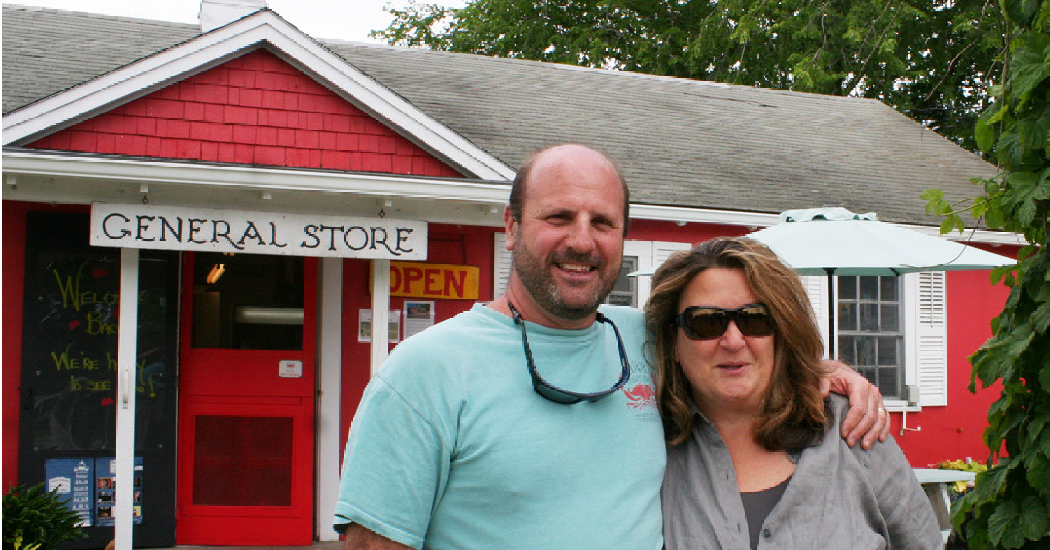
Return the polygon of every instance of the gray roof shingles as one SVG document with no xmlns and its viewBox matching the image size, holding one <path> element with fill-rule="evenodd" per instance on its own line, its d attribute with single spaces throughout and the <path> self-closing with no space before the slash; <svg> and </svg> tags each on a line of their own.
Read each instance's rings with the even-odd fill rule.
<svg viewBox="0 0 1050 550">
<path fill-rule="evenodd" d="M 978 192 L 968 178 L 995 174 L 993 166 L 875 100 L 827 96 L 517 60 L 336 41 L 321 41 L 325 46 L 431 116 L 510 166 L 518 166 L 529 151 L 545 145 L 568 141 L 585 142 L 609 153 L 622 167 L 635 203 L 775 213 L 788 209 L 835 204 L 859 212 L 876 211 L 883 220 L 933 225 L 938 221 L 926 215 L 919 193 L 929 187 L 944 189 L 949 197 L 965 198 Z M 197 26 L 7 5 L 3 9 L 3 109 L 5 113 L 198 35 Z"/>
</svg>

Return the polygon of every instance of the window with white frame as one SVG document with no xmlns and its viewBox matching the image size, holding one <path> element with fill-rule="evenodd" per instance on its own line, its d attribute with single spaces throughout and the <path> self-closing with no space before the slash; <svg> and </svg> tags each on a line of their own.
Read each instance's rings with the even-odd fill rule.
<svg viewBox="0 0 1050 550">
<path fill-rule="evenodd" d="M 841 360 L 853 366 L 879 389 L 884 398 L 899 399 L 904 395 L 904 337 L 900 278 L 891 276 L 842 276 L 837 279 L 837 294 L 838 302 L 836 318 L 838 355 Z"/>
<path fill-rule="evenodd" d="M 855 368 L 880 388 L 888 407 L 898 409 L 917 406 L 942 406 L 947 404 L 946 302 L 944 273 L 936 272 L 909 273 L 898 277 L 835 277 L 836 357 Z M 803 277 L 824 341 L 828 342 L 828 304 L 827 277 Z"/>
<path fill-rule="evenodd" d="M 625 255 L 622 262 L 620 274 L 614 286 L 604 302 L 608 304 L 635 307 L 639 307 L 638 299 L 637 282 L 637 277 L 628 277 L 628 274 L 637 271 L 638 257 Z"/>
</svg>

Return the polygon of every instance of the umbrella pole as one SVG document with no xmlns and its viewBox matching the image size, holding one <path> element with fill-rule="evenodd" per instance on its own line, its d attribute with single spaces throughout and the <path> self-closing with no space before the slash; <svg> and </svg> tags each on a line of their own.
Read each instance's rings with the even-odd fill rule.
<svg viewBox="0 0 1050 550">
<path fill-rule="evenodd" d="M 827 274 L 829 327 L 828 340 L 828 359 L 836 360 L 835 351 L 835 312 L 833 282 L 835 268 L 824 268 Z"/>
</svg>

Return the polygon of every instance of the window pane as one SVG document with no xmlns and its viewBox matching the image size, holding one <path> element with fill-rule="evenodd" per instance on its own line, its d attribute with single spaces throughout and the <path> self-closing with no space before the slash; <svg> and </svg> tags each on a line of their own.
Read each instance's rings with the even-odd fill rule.
<svg viewBox="0 0 1050 550">
<path fill-rule="evenodd" d="M 857 353 L 856 362 L 856 366 L 867 366 L 876 364 L 876 352 L 875 339 L 871 337 L 857 337 L 856 340 Z"/>
<path fill-rule="evenodd" d="M 879 322 L 878 318 L 879 308 L 878 304 L 859 304 L 860 330 L 866 332 L 877 332 L 879 329 Z"/>
<path fill-rule="evenodd" d="M 633 257 L 625 257 L 623 260 L 619 277 L 615 283 L 613 289 L 614 292 L 631 292 L 632 288 L 634 285 L 635 278 L 626 275 L 636 270 L 637 259 Z"/>
<path fill-rule="evenodd" d="M 304 279 L 304 263 L 301 257 L 248 254 L 194 253 L 193 315 L 192 347 L 201 348 L 251 349 L 258 350 L 302 350 Z"/>
<path fill-rule="evenodd" d="M 878 381 L 876 384 L 883 396 L 887 398 L 895 398 L 900 396 L 899 370 L 895 368 L 878 368 Z"/>
<path fill-rule="evenodd" d="M 880 301 L 898 301 L 899 277 L 884 276 L 879 278 L 880 288 Z"/>
<path fill-rule="evenodd" d="M 878 295 L 879 277 L 873 276 L 861 276 L 859 281 L 860 297 L 861 300 L 878 300 Z"/>
<path fill-rule="evenodd" d="M 840 299 L 847 299 L 849 300 L 856 299 L 857 293 L 856 289 L 857 281 L 857 277 L 849 276 L 838 277 L 838 295 Z"/>
<path fill-rule="evenodd" d="M 637 270 L 638 262 L 638 258 L 634 256 L 624 256 L 622 264 L 620 274 L 612 290 L 606 299 L 604 303 L 615 305 L 637 307 L 637 279 L 634 277 L 627 277 L 627 274 Z"/>
<path fill-rule="evenodd" d="M 896 366 L 901 364 L 898 344 L 900 339 L 892 337 L 880 337 L 877 339 L 878 349 L 878 366 Z"/>
<path fill-rule="evenodd" d="M 878 370 L 874 368 L 865 368 L 861 367 L 857 369 L 858 373 L 865 377 L 868 381 L 877 386 L 878 380 Z"/>
<path fill-rule="evenodd" d="M 847 303 L 840 303 L 838 309 L 838 315 L 837 326 L 840 331 L 853 331 L 857 330 L 857 318 L 856 320 L 857 310 L 855 304 Z"/>
<path fill-rule="evenodd" d="M 838 345 L 837 352 L 841 361 L 849 365 L 854 366 L 857 364 L 856 360 L 856 356 L 854 348 L 854 343 L 855 337 L 849 336 L 840 336 L 838 340 Z"/>
<path fill-rule="evenodd" d="M 894 304 L 889 304 L 887 305 L 880 305 L 880 330 L 883 332 L 897 332 L 900 330 L 899 325 L 899 315 L 900 309 L 898 305 Z"/>
</svg>

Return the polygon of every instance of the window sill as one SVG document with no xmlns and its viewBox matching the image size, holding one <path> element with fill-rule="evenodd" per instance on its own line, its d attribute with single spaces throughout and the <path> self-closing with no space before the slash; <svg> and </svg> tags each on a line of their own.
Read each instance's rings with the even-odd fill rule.
<svg viewBox="0 0 1050 550">
<path fill-rule="evenodd" d="M 921 406 L 916 404 L 910 405 L 905 400 L 892 400 L 888 399 L 884 401 L 884 405 L 887 411 L 892 413 L 897 412 L 921 412 L 922 408 Z"/>
</svg>

